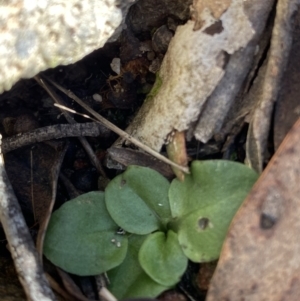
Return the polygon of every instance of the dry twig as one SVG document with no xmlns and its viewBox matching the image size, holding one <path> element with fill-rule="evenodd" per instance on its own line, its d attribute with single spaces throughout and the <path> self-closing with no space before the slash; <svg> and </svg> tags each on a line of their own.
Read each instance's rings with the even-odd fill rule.
<svg viewBox="0 0 300 301">
<path fill-rule="evenodd" d="M 48 78 L 47 79 L 48 81 L 58 89 L 64 93 L 69 97 L 74 100 L 80 105 L 87 111 L 91 114 L 106 127 L 114 132 L 124 139 L 128 140 L 128 141 L 150 154 L 160 160 L 170 165 L 179 169 L 186 173 L 190 173 L 187 167 L 184 167 L 173 162 L 167 158 L 160 154 L 141 142 L 130 135 L 113 124 L 107 120 L 91 108 L 88 106 L 78 97 L 72 92 L 67 90 L 59 85 Z"/>
<path fill-rule="evenodd" d="M 89 156 L 92 162 L 97 169 L 100 174 L 106 178 L 106 174 L 101 165 L 92 148 L 88 142 L 85 137 L 78 137 L 78 138 L 82 145 L 85 150 Z M 38 76 L 35 76 L 36 81 L 44 88 L 54 101 L 56 103 L 60 105 L 64 105 L 64 103 L 57 94 L 53 91 L 49 85 Z M 67 121 L 71 124 L 75 124 L 76 122 L 73 118 L 68 112 L 64 111 L 62 111 Z"/>
<path fill-rule="evenodd" d="M 47 301 L 56 300 L 55 296 L 50 288 L 45 276 L 40 261 L 39 263 L 38 255 L 26 224 L 17 199 L 13 191 L 5 170 L 3 157 L 0 151 L 0 220 L 5 232 L 9 247 L 16 269 L 18 276 L 27 296 L 28 300 L 33 301 Z M 2 138 L 0 134 L 0 143 Z"/>
<path fill-rule="evenodd" d="M 287 63 L 291 46 L 292 40 L 293 19 L 292 17 L 299 3 L 299 0 L 279 0 L 276 9 L 276 16 L 272 34 L 270 50 L 268 55 L 268 59 L 266 67 L 262 69 L 260 76 L 262 81 L 258 81 L 259 88 L 256 95 L 257 101 L 257 106 L 253 114 L 248 133 L 247 138 L 246 150 L 247 154 L 247 160 L 250 166 L 259 172 L 261 172 L 263 167 L 264 155 L 268 138 L 272 112 L 274 103 L 277 99 L 281 84 L 282 79 Z"/>
<path fill-rule="evenodd" d="M 78 137 L 87 136 L 96 137 L 108 131 L 105 129 L 98 123 L 85 123 L 81 124 L 79 123 L 77 124 L 60 124 L 41 128 L 28 132 L 18 135 L 3 139 L 2 144 L 2 152 L 6 153 L 21 147 L 39 142 L 45 141 L 53 139 L 58 139 L 68 137 Z"/>
</svg>

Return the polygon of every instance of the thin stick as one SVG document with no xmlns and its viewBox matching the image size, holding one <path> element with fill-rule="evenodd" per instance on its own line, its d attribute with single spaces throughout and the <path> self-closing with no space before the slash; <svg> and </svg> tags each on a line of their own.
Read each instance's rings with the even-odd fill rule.
<svg viewBox="0 0 300 301">
<path fill-rule="evenodd" d="M 64 93 L 69 97 L 74 100 L 86 110 L 91 114 L 105 126 L 117 134 L 124 139 L 128 140 L 128 141 L 147 152 L 158 159 L 164 162 L 181 170 L 186 173 L 189 173 L 189 169 L 186 167 L 177 164 L 160 154 L 141 142 L 130 135 L 113 124 L 107 120 L 91 108 L 88 106 L 78 97 L 71 91 L 69 91 L 59 85 L 51 80 L 51 79 L 45 77 L 47 81 L 48 81 L 58 89 Z"/>
<path fill-rule="evenodd" d="M 112 294 L 106 287 L 102 287 L 99 292 L 99 296 L 106 300 L 107 301 L 118 301 L 114 295 L 112 295 Z"/>
<path fill-rule="evenodd" d="M 105 172 L 99 161 L 92 148 L 85 137 L 78 137 L 79 140 L 85 150 L 89 156 L 92 162 L 102 176 L 106 178 L 107 177 Z M 35 76 L 36 81 L 44 88 L 54 101 L 56 103 L 62 105 L 64 105 L 64 103 L 48 85 L 43 79 L 38 76 Z M 71 124 L 75 124 L 76 122 L 72 116 L 67 112 L 66 111 L 62 111 L 67 121 Z"/>
<path fill-rule="evenodd" d="M 34 218 L 34 222 L 36 222 L 36 217 L 35 202 L 34 197 L 33 180 L 33 153 L 31 148 L 30 153 L 30 177 L 31 193 L 31 199 L 32 207 Z"/>
<path fill-rule="evenodd" d="M 9 181 L 4 166 L 3 157 L 1 153 L 1 134 L 0 137 L 0 221 L 2 224 L 9 246 L 10 250 L 19 279 L 23 287 L 29 301 L 52 301 L 56 299 L 51 289 L 45 276 L 36 250 L 27 226 L 23 217 L 20 206 Z"/>
<path fill-rule="evenodd" d="M 92 137 L 96 137 L 101 135 L 105 136 L 110 131 L 97 121 L 95 122 L 82 123 L 72 124 L 61 124 L 44 127 L 18 135 L 13 136 L 3 139 L 2 144 L 2 153 L 6 153 L 21 147 L 32 144 L 44 141 L 69 137 L 87 136 Z"/>
<path fill-rule="evenodd" d="M 269 137 L 272 117 L 272 113 L 274 109 L 274 105 L 281 90 L 281 85 L 286 67 L 288 62 L 291 47 L 293 39 L 292 35 L 294 26 L 293 17 L 298 8 L 299 4 L 299 0 L 278 0 L 276 6 L 276 15 L 273 28 L 270 47 L 268 54 L 267 62 L 265 71 L 259 73 L 257 80 L 258 86 L 256 93 L 251 96 L 257 99 L 257 103 L 253 112 L 252 119 L 249 126 L 246 144 L 246 159 L 251 168 L 261 173 L 263 169 L 264 157 Z"/>
</svg>

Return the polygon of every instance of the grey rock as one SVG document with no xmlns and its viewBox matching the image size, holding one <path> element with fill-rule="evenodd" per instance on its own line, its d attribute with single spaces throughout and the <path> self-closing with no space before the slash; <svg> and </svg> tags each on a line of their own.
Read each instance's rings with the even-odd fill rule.
<svg viewBox="0 0 300 301">
<path fill-rule="evenodd" d="M 60 0 L 2 0 L 0 4 L 0 93 L 11 88 L 20 78 L 31 78 L 41 71 L 60 65 L 65 65 L 73 63 L 79 60 L 96 49 L 101 48 L 110 38 L 115 40 L 121 29 L 128 9 L 136 0 L 70 0 L 66 1 Z"/>
</svg>

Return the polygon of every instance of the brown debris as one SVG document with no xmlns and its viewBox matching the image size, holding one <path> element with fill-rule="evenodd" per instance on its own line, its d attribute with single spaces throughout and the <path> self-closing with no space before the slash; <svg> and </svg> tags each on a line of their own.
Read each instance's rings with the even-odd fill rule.
<svg viewBox="0 0 300 301">
<path fill-rule="evenodd" d="M 188 159 L 186 149 L 185 134 L 184 130 L 183 132 L 173 131 L 172 133 L 171 131 L 171 136 L 170 141 L 167 143 L 166 147 L 169 159 L 180 165 L 185 166 L 189 165 L 188 164 Z M 172 167 L 173 172 L 180 181 L 184 181 L 185 175 L 182 171 L 174 167 Z"/>
<path fill-rule="evenodd" d="M 106 128 L 101 125 L 97 123 L 85 123 L 81 124 L 74 124 L 70 125 L 64 124 L 55 125 L 42 128 L 19 135 L 13 136 L 2 140 L 2 152 L 5 153 L 27 145 L 49 140 L 53 139 L 57 139 L 65 137 L 72 137 L 95 136 L 106 135 L 110 132 Z"/>
<path fill-rule="evenodd" d="M 300 109 L 299 105 L 300 93 L 300 87 L 299 83 L 300 73 L 300 10 L 299 8 L 295 17 L 295 28 L 293 32 L 293 42 L 289 57 L 289 61 L 282 81 L 282 88 L 280 92 L 279 97 L 277 101 L 275 109 L 274 130 L 274 147 L 276 151 L 289 130 L 300 116 Z"/>
<path fill-rule="evenodd" d="M 196 278 L 196 282 L 199 289 L 203 291 L 207 291 L 209 288 L 209 287 L 213 274 L 215 271 L 217 263 L 215 260 L 214 262 L 202 263 L 200 266 L 200 268 Z"/>
<path fill-rule="evenodd" d="M 24 290 L 29 301 L 47 301 L 56 300 L 55 296 L 50 288 L 43 271 L 43 269 L 39 259 L 30 234 L 21 211 L 21 209 L 6 173 L 2 155 L 0 152 L 0 220 L 5 232 L 12 258 L 13 258 L 17 273 Z"/>
<path fill-rule="evenodd" d="M 156 159 L 148 154 L 144 152 L 139 151 L 127 148 L 110 147 L 107 151 L 109 158 L 120 164 L 121 164 L 124 169 L 129 165 L 137 165 L 141 166 L 150 167 L 155 170 L 159 172 L 163 175 L 169 179 L 173 178 L 174 175 L 170 166 Z"/>
<path fill-rule="evenodd" d="M 257 171 L 262 172 L 266 147 L 270 129 L 271 115 L 273 111 L 274 102 L 277 100 L 284 72 L 288 61 L 292 40 L 293 22 L 291 22 L 293 16 L 297 8 L 298 0 L 287 1 L 281 0 L 277 2 L 275 22 L 273 29 L 270 48 L 266 65 L 265 70 L 261 71 L 261 79 L 256 97 L 257 99 L 257 103 L 250 124 L 246 147 L 247 157 L 247 161 L 250 166 Z"/>
<path fill-rule="evenodd" d="M 253 301 L 270 300 L 276 301 L 283 300 L 299 301 L 300 288 L 299 284 L 300 264 L 299 254 L 300 250 L 300 243 L 297 238 L 300 230 L 299 210 L 300 206 L 299 200 L 300 188 L 300 163 L 299 159 L 300 147 L 300 120 L 298 120 L 285 139 L 263 173 L 233 220 L 223 247 L 217 268 L 212 280 L 206 301 L 233 300 L 249 300 Z"/>
</svg>

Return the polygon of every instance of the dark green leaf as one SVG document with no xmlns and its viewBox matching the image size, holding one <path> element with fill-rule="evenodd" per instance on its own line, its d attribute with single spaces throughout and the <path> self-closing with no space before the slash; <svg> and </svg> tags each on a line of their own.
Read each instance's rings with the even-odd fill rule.
<svg viewBox="0 0 300 301">
<path fill-rule="evenodd" d="M 138 259 L 138 253 L 141 246 L 147 236 L 130 235 L 129 242 L 127 254 L 125 259 L 122 264 L 107 273 L 110 281 L 109 290 L 119 299 L 127 298 L 150 297 L 156 297 L 162 292 L 168 289 L 169 287 L 160 285 L 149 277 L 144 271 L 140 265 Z"/>
<path fill-rule="evenodd" d="M 128 232 L 141 235 L 150 233 L 165 226 L 171 216 L 170 208 L 168 198 L 169 182 L 157 172 L 149 168 L 136 166 L 129 166 L 125 172 L 112 180 L 107 187 L 105 191 L 105 200 L 107 208 L 111 216 L 118 225 Z"/>
<path fill-rule="evenodd" d="M 142 267 L 145 271 L 151 278 L 157 282 L 162 285 L 168 286 L 172 286 L 179 282 L 181 277 L 185 271 L 187 266 L 187 259 L 182 250 L 179 244 L 177 234 L 170 230 L 166 234 L 162 232 L 157 232 L 150 234 L 142 245 L 139 254 L 139 261 Z"/>
<path fill-rule="evenodd" d="M 126 236 L 116 234 L 118 227 L 110 217 L 107 211 L 104 200 L 104 194 L 100 192 L 91 192 L 80 196 L 66 203 L 52 215 L 47 232 L 44 245 L 44 253 L 46 257 L 56 265 L 68 272 L 79 275 L 94 275 L 102 273 L 119 265 L 124 259 L 126 255 L 128 241 Z"/>
</svg>

